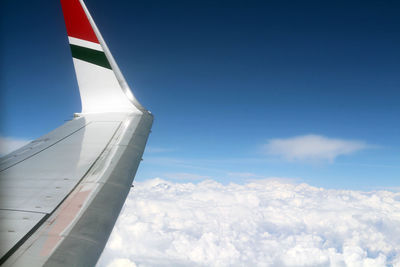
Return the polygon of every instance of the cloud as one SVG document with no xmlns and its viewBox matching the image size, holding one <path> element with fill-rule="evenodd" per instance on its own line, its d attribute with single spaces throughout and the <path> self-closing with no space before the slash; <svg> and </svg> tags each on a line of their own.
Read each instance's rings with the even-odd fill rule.
<svg viewBox="0 0 400 267">
<path fill-rule="evenodd" d="M 238 178 L 246 182 L 261 182 L 260 180 L 262 180 L 262 182 L 270 182 L 276 181 L 280 182 L 293 183 L 301 179 L 297 178 L 277 177 L 266 176 L 250 172 L 229 172 L 225 175 L 231 179 L 236 179 Z"/>
<path fill-rule="evenodd" d="M 174 180 L 193 180 L 191 181 L 210 179 L 210 178 L 211 177 L 202 175 L 191 173 L 185 173 L 181 172 L 183 173 L 168 173 L 164 174 L 165 178 L 171 179 Z"/>
<path fill-rule="evenodd" d="M 305 135 L 284 139 L 270 139 L 267 144 L 263 146 L 263 151 L 268 154 L 280 156 L 290 161 L 315 161 L 326 160 L 332 163 L 336 157 L 353 153 L 371 147 L 362 141 L 337 139 L 316 135 Z"/>
<path fill-rule="evenodd" d="M 4 137 L 0 136 L 0 156 L 3 156 L 29 143 L 31 140 L 15 138 L 11 137 Z"/>
<path fill-rule="evenodd" d="M 241 185 L 233 184 L 223 185 L 209 179 L 196 184 L 167 182 L 161 179 L 152 179 L 137 184 L 129 196 L 107 245 L 99 261 L 98 266 L 107 266 L 114 262 L 123 262 L 138 266 L 330 266 L 400 266 L 400 193 L 384 191 L 368 192 L 341 190 L 329 190 L 313 187 L 306 184 L 296 184 L 275 180 L 261 180 Z"/>
<path fill-rule="evenodd" d="M 270 177 L 267 177 L 253 173 L 249 172 L 228 172 L 227 175 L 229 177 L 236 177 L 248 180 L 249 179 L 267 179 Z"/>
<path fill-rule="evenodd" d="M 121 259 L 116 259 L 111 262 L 108 266 L 109 267 L 136 267 L 137 265 L 133 262 L 128 259 L 124 258 L 119 258 Z"/>
</svg>

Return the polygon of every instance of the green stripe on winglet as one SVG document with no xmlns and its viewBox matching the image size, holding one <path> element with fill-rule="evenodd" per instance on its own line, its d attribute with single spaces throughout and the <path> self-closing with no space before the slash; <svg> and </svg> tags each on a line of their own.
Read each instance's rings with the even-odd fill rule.
<svg viewBox="0 0 400 267">
<path fill-rule="evenodd" d="M 105 54 L 101 51 L 91 49 L 71 44 L 70 45 L 73 59 L 74 58 L 78 59 L 100 66 L 106 68 L 111 69 L 111 66 L 107 59 Z"/>
</svg>

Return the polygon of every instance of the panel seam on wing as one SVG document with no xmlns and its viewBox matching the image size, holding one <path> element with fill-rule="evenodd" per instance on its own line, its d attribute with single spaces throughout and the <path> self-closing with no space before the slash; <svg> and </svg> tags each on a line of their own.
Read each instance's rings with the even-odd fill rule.
<svg viewBox="0 0 400 267">
<path fill-rule="evenodd" d="M 24 161 L 36 155 L 53 146 L 67 138 L 85 127 L 91 123 L 91 121 L 83 126 L 69 134 L 52 144 L 37 152 L 15 163 L 5 168 L 0 170 L 0 172 L 2 172 Z"/>
</svg>

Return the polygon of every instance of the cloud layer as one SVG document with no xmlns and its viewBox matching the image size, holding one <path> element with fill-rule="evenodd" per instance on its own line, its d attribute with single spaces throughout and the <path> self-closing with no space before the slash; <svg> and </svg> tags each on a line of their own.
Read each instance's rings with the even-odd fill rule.
<svg viewBox="0 0 400 267">
<path fill-rule="evenodd" d="M 400 265 L 400 194 L 386 191 L 366 192 L 322 189 L 303 184 L 292 184 L 285 181 L 269 180 L 261 180 L 242 185 L 234 184 L 225 185 L 209 180 L 197 184 L 187 183 L 172 183 L 157 178 L 136 184 L 129 197 L 98 265 L 103 266 L 327 266 L 373 266 Z"/>
<path fill-rule="evenodd" d="M 30 140 L 14 138 L 10 137 L 4 137 L 0 136 L 0 156 L 3 156 L 25 145 L 30 142 Z"/>
<path fill-rule="evenodd" d="M 317 135 L 305 135 L 284 139 L 271 139 L 263 148 L 266 153 L 272 155 L 277 155 L 291 161 L 298 161 L 296 160 L 304 161 L 327 160 L 331 162 L 337 157 L 341 155 L 351 154 L 352 153 L 369 147 L 366 143 L 359 141 L 346 140 L 329 138 Z"/>
</svg>

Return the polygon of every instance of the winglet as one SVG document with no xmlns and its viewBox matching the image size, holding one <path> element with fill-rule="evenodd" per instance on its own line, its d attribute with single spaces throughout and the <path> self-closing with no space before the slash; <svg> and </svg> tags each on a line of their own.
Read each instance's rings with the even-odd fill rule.
<svg viewBox="0 0 400 267">
<path fill-rule="evenodd" d="M 117 112 L 122 112 L 147 111 L 137 100 L 133 94 L 100 33 L 82 0 L 61 0 L 62 7 L 74 64 L 80 92 L 82 105 L 82 113 Z"/>
</svg>

